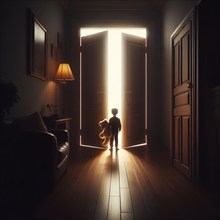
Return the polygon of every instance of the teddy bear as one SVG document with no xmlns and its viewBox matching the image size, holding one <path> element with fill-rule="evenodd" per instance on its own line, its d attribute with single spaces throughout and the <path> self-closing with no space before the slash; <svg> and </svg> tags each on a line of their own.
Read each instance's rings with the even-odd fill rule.
<svg viewBox="0 0 220 220">
<path fill-rule="evenodd" d="M 105 119 L 99 122 L 99 126 L 103 129 L 101 133 L 99 135 L 100 138 L 105 140 L 102 142 L 102 146 L 107 147 L 111 136 L 111 131 L 108 125 L 109 125 L 109 123 L 107 119 Z"/>
</svg>

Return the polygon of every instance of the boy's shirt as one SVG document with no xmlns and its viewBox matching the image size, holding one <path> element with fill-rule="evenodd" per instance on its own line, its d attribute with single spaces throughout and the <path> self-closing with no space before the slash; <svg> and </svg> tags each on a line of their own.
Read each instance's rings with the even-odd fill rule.
<svg viewBox="0 0 220 220">
<path fill-rule="evenodd" d="M 112 131 L 113 132 L 117 132 L 121 130 L 121 124 L 120 119 L 114 116 L 115 117 L 111 117 L 109 121 L 109 126 Z"/>
</svg>

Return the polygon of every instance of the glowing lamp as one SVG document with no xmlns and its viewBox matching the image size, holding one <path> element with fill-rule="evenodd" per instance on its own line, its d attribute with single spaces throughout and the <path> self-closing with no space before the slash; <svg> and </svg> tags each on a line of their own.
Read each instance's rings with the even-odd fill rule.
<svg viewBox="0 0 220 220">
<path fill-rule="evenodd" d="M 61 81 L 63 83 L 67 83 L 65 82 L 70 81 L 75 80 L 75 79 L 72 72 L 70 67 L 68 63 L 62 63 L 59 65 L 59 69 L 58 67 L 57 73 L 55 78 L 57 81 Z"/>
</svg>

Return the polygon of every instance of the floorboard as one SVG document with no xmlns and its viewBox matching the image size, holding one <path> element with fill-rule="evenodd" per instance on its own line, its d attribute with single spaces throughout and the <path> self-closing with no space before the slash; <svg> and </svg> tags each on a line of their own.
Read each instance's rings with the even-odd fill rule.
<svg viewBox="0 0 220 220">
<path fill-rule="evenodd" d="M 74 219 L 109 220 L 142 219 L 146 220 L 157 219 L 214 219 L 219 217 L 219 205 L 209 200 L 205 193 L 190 182 L 173 168 L 169 161 L 169 154 L 164 151 L 152 151 L 145 147 L 139 148 L 114 150 L 103 150 L 84 148 L 80 148 L 72 158 L 69 164 L 68 170 L 58 183 L 53 191 L 41 204 L 34 215 L 35 219 Z"/>
</svg>

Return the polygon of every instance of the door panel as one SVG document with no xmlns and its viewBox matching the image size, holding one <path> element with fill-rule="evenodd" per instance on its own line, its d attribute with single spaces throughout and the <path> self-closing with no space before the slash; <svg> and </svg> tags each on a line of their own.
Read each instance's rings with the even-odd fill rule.
<svg viewBox="0 0 220 220">
<path fill-rule="evenodd" d="M 177 168 L 186 176 L 191 179 L 192 177 L 192 163 L 193 165 L 192 156 L 192 141 L 193 135 L 192 118 L 194 117 L 192 114 L 192 90 L 191 86 L 192 80 L 192 40 L 192 24 L 190 18 L 187 22 L 183 24 L 175 34 L 172 38 L 172 56 L 173 64 L 172 62 L 173 70 L 173 130 L 172 128 L 173 136 L 173 151 L 172 155 L 173 165 Z"/>
<path fill-rule="evenodd" d="M 179 52 L 180 48 L 179 50 L 180 45 L 178 44 L 176 44 L 175 49 L 174 55 L 175 57 L 175 62 L 174 60 L 175 64 L 175 86 L 176 88 L 179 84 L 179 73 L 180 75 L 179 66 L 180 66 L 179 63 Z"/>
<path fill-rule="evenodd" d="M 183 36 L 182 41 L 182 48 L 181 46 L 182 52 L 182 57 L 181 62 L 182 60 L 182 75 L 181 73 L 182 77 L 182 83 L 187 82 L 189 79 L 189 74 L 190 56 L 189 51 L 190 47 L 189 40 L 189 34 L 187 31 L 186 34 Z"/>
<path fill-rule="evenodd" d="M 123 52 L 123 65 L 124 69 L 122 78 L 124 83 L 123 86 L 123 108 L 122 112 L 123 140 L 123 145 L 127 147 L 128 146 L 136 145 L 145 143 L 145 39 L 143 38 L 133 36 L 126 34 L 122 34 Z"/>
<path fill-rule="evenodd" d="M 180 139 L 179 141 L 180 131 L 180 117 L 175 117 L 175 127 L 174 125 L 175 133 L 175 137 L 174 148 L 175 146 L 174 152 L 174 156 L 175 160 L 180 161 L 180 153 L 179 148 L 180 142 L 179 144 Z"/>
<path fill-rule="evenodd" d="M 87 36 L 81 38 L 82 42 L 81 57 L 81 145 L 95 146 L 100 147 L 102 141 L 99 137 L 99 133 L 101 132 L 101 128 L 98 126 L 98 122 L 102 120 L 107 117 L 106 112 L 107 104 L 106 95 L 107 91 L 106 78 L 106 50 L 107 32 L 103 32 L 96 34 Z"/>
<path fill-rule="evenodd" d="M 190 165 L 190 157 L 189 159 L 190 154 L 189 149 L 190 151 L 189 146 L 190 146 L 189 141 L 189 135 L 190 137 L 189 133 L 190 129 L 189 124 L 189 117 L 182 117 L 182 138 L 183 136 L 182 141 L 182 158 L 183 164 L 187 167 L 191 166 Z"/>
</svg>

